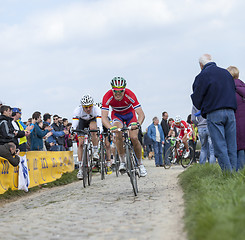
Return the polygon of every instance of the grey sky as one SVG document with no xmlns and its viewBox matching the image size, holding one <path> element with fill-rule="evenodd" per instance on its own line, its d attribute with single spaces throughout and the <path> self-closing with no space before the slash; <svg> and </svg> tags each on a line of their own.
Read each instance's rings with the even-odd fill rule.
<svg viewBox="0 0 245 240">
<path fill-rule="evenodd" d="M 0 68 L 1 90 L 0 100 L 14 107 L 22 108 L 24 121 L 35 111 L 48 112 L 54 114 L 58 114 L 71 120 L 73 111 L 78 104 L 81 96 L 86 93 L 93 95 L 96 101 L 101 101 L 103 95 L 110 87 L 110 80 L 115 76 L 122 76 L 128 81 L 128 87 L 135 92 L 146 114 L 146 118 L 143 128 L 147 127 L 155 115 L 161 118 L 161 112 L 165 110 L 169 112 L 170 118 L 180 114 L 185 120 L 192 108 L 190 97 L 192 84 L 195 77 L 200 71 L 197 59 L 204 53 L 210 53 L 218 65 L 225 68 L 232 64 L 240 69 L 240 77 L 244 80 L 245 64 L 243 57 L 245 48 L 244 17 L 245 2 L 241 0 L 209 0 L 205 1 L 193 0 L 108 0 L 82 1 L 40 0 L 32 1 L 2 0 L 0 7 Z"/>
</svg>

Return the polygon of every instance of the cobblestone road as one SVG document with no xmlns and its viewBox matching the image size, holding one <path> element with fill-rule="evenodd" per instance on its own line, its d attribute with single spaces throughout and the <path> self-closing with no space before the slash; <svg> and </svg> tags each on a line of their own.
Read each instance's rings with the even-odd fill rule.
<svg viewBox="0 0 245 240">
<path fill-rule="evenodd" d="M 93 181 L 90 187 L 84 189 L 81 181 L 64 186 L 50 189 L 45 189 L 28 197 L 23 198 L 11 203 L 6 204 L 0 208 L 0 239 L 48 239 L 52 240 L 61 239 L 140 239 L 186 240 L 186 236 L 183 232 L 183 224 L 182 220 L 183 212 L 183 202 L 181 190 L 177 183 L 177 177 L 184 169 L 180 166 L 175 166 L 168 170 L 161 168 L 155 168 L 152 160 L 145 160 L 144 162 L 148 171 L 147 177 L 139 179 L 138 183 L 139 187 L 139 193 L 137 197 L 134 197 L 131 185 L 129 179 L 126 175 L 116 177 L 114 173 L 101 182 L 99 175 L 93 176 Z"/>
</svg>

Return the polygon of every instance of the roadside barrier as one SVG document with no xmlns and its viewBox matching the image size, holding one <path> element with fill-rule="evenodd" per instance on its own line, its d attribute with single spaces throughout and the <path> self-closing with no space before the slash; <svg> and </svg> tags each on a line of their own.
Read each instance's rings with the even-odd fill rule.
<svg viewBox="0 0 245 240">
<path fill-rule="evenodd" d="M 62 176 L 63 173 L 67 172 L 71 172 L 74 170 L 74 166 L 73 151 L 60 151 L 56 152 L 46 151 L 31 151 L 26 153 L 26 157 L 27 161 L 30 183 L 29 188 L 42 184 L 54 181 Z M 13 190 L 18 190 L 18 166 L 14 167 L 5 159 L 0 157 L 0 194 L 2 194 L 10 188 Z M 24 153 L 21 155 L 24 156 Z"/>
</svg>

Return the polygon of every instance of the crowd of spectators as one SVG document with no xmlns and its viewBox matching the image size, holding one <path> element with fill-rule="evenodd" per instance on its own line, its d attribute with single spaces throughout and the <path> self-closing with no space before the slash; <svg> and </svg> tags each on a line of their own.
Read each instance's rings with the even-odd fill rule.
<svg viewBox="0 0 245 240">
<path fill-rule="evenodd" d="M 42 117 L 41 113 L 37 111 L 33 113 L 31 118 L 29 118 L 27 122 L 22 122 L 21 117 L 22 113 L 20 108 L 12 108 L 7 105 L 3 105 L 0 100 L 0 113 L 1 111 L 0 120 L 0 157 L 3 157 L 9 160 L 9 161 L 13 166 L 17 166 L 19 162 L 19 152 L 34 151 L 67 151 L 72 147 L 73 137 L 70 130 L 72 124 L 68 122 L 68 118 L 62 118 L 57 115 L 53 115 L 46 113 Z"/>
<path fill-rule="evenodd" d="M 209 54 L 204 54 L 199 60 L 201 72 L 197 75 L 193 84 L 193 93 L 191 97 L 193 104 L 192 114 L 189 115 L 186 122 L 192 127 L 192 134 L 189 139 L 188 143 L 194 150 L 194 163 L 196 154 L 195 153 L 197 141 L 200 138 L 201 148 L 199 163 L 204 165 L 207 161 L 211 164 L 216 163 L 216 158 L 222 170 L 230 172 L 244 168 L 245 164 L 245 83 L 239 79 L 239 71 L 237 67 L 231 66 L 226 69 L 218 67 Z M 168 112 L 163 112 L 161 125 L 157 117 L 153 117 L 153 122 L 146 130 L 144 137 L 144 141 L 143 145 L 148 157 L 150 152 L 154 148 L 155 156 L 155 163 L 157 167 L 162 165 L 162 152 L 164 157 L 170 145 L 166 138 L 169 134 L 170 127 L 174 119 L 168 117 Z M 177 137 L 179 133 L 174 129 L 173 135 Z"/>
</svg>

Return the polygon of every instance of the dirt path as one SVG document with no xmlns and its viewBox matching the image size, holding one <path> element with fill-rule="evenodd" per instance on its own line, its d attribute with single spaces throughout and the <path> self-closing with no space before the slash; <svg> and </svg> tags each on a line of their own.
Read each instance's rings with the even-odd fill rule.
<svg viewBox="0 0 245 240">
<path fill-rule="evenodd" d="M 139 179 L 139 195 L 134 197 L 131 185 L 129 179 L 126 175 L 116 177 L 114 173 L 106 178 L 106 180 L 101 181 L 99 175 L 93 176 L 92 186 L 84 189 L 81 181 L 64 186 L 43 191 L 34 194 L 29 197 L 6 204 L 0 208 L 0 239 L 48 239 L 52 240 L 61 239 L 140 239 L 186 240 L 186 234 L 183 233 L 183 205 L 182 192 L 177 183 L 177 177 L 184 169 L 180 166 L 175 166 L 168 170 L 154 167 L 153 161 L 145 160 L 144 162 L 148 171 L 148 177 Z"/>
</svg>

